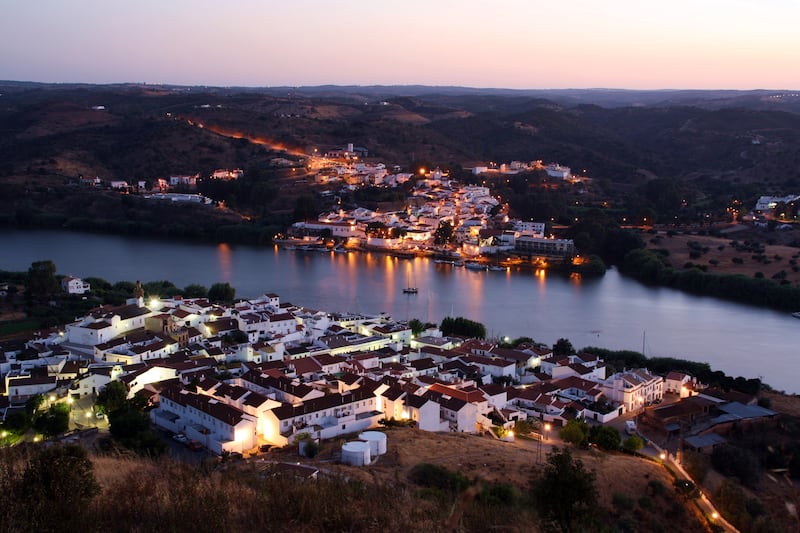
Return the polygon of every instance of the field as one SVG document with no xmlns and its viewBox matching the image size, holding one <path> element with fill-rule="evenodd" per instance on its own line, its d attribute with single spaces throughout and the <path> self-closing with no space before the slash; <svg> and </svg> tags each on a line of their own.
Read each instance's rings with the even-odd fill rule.
<svg viewBox="0 0 800 533">
<path fill-rule="evenodd" d="M 800 284 L 800 268 L 797 268 L 800 249 L 787 245 L 798 238 L 795 230 L 771 234 L 777 244 L 765 244 L 762 252 L 757 252 L 752 249 L 745 249 L 742 245 L 748 240 L 762 242 L 766 241 L 765 235 L 749 229 L 743 232 L 735 232 L 726 237 L 718 237 L 680 234 L 669 236 L 664 232 L 651 236 L 644 235 L 648 248 L 669 251 L 668 259 L 674 267 L 679 269 L 688 263 L 705 267 L 707 272 L 721 274 L 739 274 L 752 277 L 761 272 L 765 278 L 781 277 L 794 285 Z M 739 249 L 731 244 L 735 241 L 740 244 Z M 787 244 L 780 244 L 781 240 Z"/>
</svg>

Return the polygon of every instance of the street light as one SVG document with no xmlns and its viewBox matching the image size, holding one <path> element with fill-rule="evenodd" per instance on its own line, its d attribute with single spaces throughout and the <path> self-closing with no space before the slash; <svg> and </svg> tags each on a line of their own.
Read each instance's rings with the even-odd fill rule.
<svg viewBox="0 0 800 533">
<path fill-rule="evenodd" d="M 545 434 L 545 440 L 548 440 L 549 434 L 551 427 L 550 423 L 546 423 L 544 426 Z"/>
<path fill-rule="evenodd" d="M 666 453 L 662 452 L 661 452 L 659 456 L 659 457 L 661 461 L 665 461 L 666 457 Z"/>
</svg>

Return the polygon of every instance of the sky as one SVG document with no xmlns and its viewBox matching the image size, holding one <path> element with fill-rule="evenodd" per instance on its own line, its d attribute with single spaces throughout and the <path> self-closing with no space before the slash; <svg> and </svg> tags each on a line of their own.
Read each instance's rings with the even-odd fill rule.
<svg viewBox="0 0 800 533">
<path fill-rule="evenodd" d="M 390 85 L 447 85 L 525 89 L 570 88 L 685 89 L 800 89 L 800 0 L 481 0 L 121 0 L 1 0 L 0 5 L 0 79 L 25 81 L 107 83 L 132 82 L 227 86 Z"/>
</svg>

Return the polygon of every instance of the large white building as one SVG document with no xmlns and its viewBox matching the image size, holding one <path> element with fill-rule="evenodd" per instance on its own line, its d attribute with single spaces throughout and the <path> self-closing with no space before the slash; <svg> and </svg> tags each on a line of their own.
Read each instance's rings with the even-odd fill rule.
<svg viewBox="0 0 800 533">
<path fill-rule="evenodd" d="M 660 376 L 654 376 L 644 369 L 636 369 L 614 374 L 599 384 L 606 397 L 613 401 L 624 405 L 626 411 L 637 411 L 663 398 L 664 390 L 664 379 Z"/>
</svg>

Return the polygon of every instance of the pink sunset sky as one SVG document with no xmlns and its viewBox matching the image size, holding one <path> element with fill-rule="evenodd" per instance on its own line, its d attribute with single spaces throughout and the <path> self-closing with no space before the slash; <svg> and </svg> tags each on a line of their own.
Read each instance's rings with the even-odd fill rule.
<svg viewBox="0 0 800 533">
<path fill-rule="evenodd" d="M 226 86 L 381 85 L 425 84 L 529 89 L 607 87 L 637 89 L 800 89 L 800 2 L 793 0 L 675 0 L 662 2 L 619 0 L 498 0 L 494 1 L 454 0 L 293 0 L 282 2 L 267 0 L 4 0 L 0 24 L 0 79 L 51 82 L 136 82 Z"/>
</svg>

